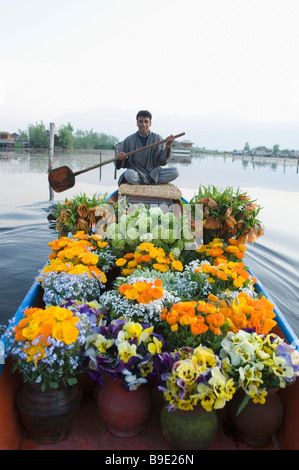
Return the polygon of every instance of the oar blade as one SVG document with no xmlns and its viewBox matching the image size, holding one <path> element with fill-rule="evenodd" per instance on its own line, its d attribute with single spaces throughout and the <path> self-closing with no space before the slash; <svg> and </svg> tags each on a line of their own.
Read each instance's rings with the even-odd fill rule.
<svg viewBox="0 0 299 470">
<path fill-rule="evenodd" d="M 75 185 L 75 178 L 74 174 L 71 169 L 66 166 L 62 166 L 62 167 L 57 168 L 50 171 L 48 176 L 48 180 L 50 185 L 53 189 L 55 191 L 59 193 L 71 188 Z"/>
</svg>

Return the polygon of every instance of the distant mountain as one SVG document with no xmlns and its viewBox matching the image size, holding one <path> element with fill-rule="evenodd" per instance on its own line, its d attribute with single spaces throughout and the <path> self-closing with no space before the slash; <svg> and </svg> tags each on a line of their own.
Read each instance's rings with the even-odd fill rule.
<svg viewBox="0 0 299 470">
<path fill-rule="evenodd" d="M 247 141 L 251 149 L 262 145 L 272 149 L 275 144 L 279 144 L 280 149 L 299 150 L 299 122 L 268 123 L 256 122 L 237 117 L 224 115 L 215 117 L 211 115 L 184 115 L 179 113 L 173 114 L 157 111 L 150 109 L 153 115 L 151 130 L 160 134 L 163 138 L 171 134 L 185 132 L 185 136 L 178 140 L 188 140 L 198 147 L 212 150 L 229 151 L 236 149 L 243 149 Z M 114 136 L 121 140 L 136 131 L 136 115 L 139 109 L 119 109 L 111 107 L 103 107 L 66 113 L 52 117 L 57 129 L 61 125 L 66 125 L 69 121 L 75 129 L 92 130 Z M 26 129 L 30 122 L 41 121 L 48 125 L 43 116 L 39 116 L 38 119 L 25 121 L 23 117 L 0 116 L 0 131 L 7 131 L 11 133 Z"/>
<path fill-rule="evenodd" d="M 180 140 L 191 140 L 195 146 L 216 150 L 225 150 L 230 151 L 237 148 L 242 149 L 247 141 L 251 148 L 262 145 L 272 148 L 275 144 L 279 144 L 280 149 L 299 149 L 299 122 L 271 123 L 259 123 L 240 118 L 227 116 L 219 117 L 195 115 L 168 114 L 150 109 L 153 116 L 151 130 L 158 133 L 164 138 L 171 134 L 186 133 Z M 92 129 L 96 132 L 101 132 L 115 136 L 120 140 L 137 130 L 135 118 L 138 110 L 134 109 L 120 109 L 109 107 L 102 107 L 88 110 L 62 114 L 56 118 L 56 125 L 71 123 L 75 130 L 80 129 L 88 130 Z"/>
</svg>

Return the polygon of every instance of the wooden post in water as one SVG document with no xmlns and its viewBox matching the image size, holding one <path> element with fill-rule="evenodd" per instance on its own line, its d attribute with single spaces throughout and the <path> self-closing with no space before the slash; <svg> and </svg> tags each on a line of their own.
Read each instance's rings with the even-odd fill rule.
<svg viewBox="0 0 299 470">
<path fill-rule="evenodd" d="M 48 168 L 48 172 L 49 172 L 53 169 L 53 165 L 54 145 L 54 139 L 55 129 L 55 125 L 54 123 L 50 123 L 50 136 L 49 149 Z M 49 199 L 50 201 L 54 200 L 54 192 L 51 186 L 49 184 Z"/>
</svg>

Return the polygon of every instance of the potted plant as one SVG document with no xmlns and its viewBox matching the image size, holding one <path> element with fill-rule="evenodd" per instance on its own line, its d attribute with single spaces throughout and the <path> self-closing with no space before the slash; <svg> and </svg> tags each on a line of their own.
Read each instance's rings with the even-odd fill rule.
<svg viewBox="0 0 299 470">
<path fill-rule="evenodd" d="M 81 231 L 75 234 L 71 237 L 62 237 L 48 244 L 53 249 L 49 257 L 49 262 L 41 271 L 38 278 L 44 290 L 44 295 L 43 300 L 48 305 L 59 305 L 68 298 L 79 300 L 95 300 L 99 298 L 101 292 L 104 288 L 107 281 L 106 273 L 114 266 L 115 258 L 112 253 L 108 242 L 104 241 L 97 235 L 88 235 Z"/>
<path fill-rule="evenodd" d="M 181 272 L 183 269 L 183 263 L 177 258 L 180 254 L 180 251 L 175 248 L 167 254 L 164 248 L 155 246 L 154 243 L 144 242 L 139 244 L 133 252 L 126 253 L 121 257 L 116 260 L 116 266 L 123 268 L 120 273 L 124 276 L 128 276 L 134 273 L 135 270 L 139 269 L 150 269 L 159 272 Z"/>
<path fill-rule="evenodd" d="M 161 321 L 159 328 L 164 338 L 168 348 L 173 351 L 177 349 L 185 346 L 193 348 L 202 345 L 209 347 L 215 351 L 219 349 L 222 340 L 225 336 L 231 324 L 226 319 L 225 315 L 222 313 L 220 303 L 211 301 L 207 299 L 207 301 L 202 300 L 198 301 L 188 301 L 176 303 L 168 310 L 164 309 L 160 317 Z"/>
<path fill-rule="evenodd" d="M 55 221 L 56 230 L 58 231 L 60 236 L 67 235 L 70 231 L 73 235 L 79 230 L 83 231 L 88 234 L 92 233 L 92 229 L 99 220 L 97 216 L 97 210 L 98 206 L 102 207 L 108 204 L 106 202 L 107 195 L 101 196 L 96 194 L 91 198 L 87 197 L 84 193 L 74 197 L 73 200 L 65 199 L 64 203 L 57 202 L 56 208 L 51 211 L 50 218 Z"/>
<path fill-rule="evenodd" d="M 231 400 L 235 391 L 233 380 L 226 375 L 219 357 L 209 348 L 200 345 L 195 348 L 183 347 L 174 352 L 165 352 L 157 357 L 155 363 L 155 373 L 158 389 L 162 391 L 166 402 L 161 413 L 161 426 L 164 434 L 170 442 L 173 448 L 188 449 L 206 449 L 213 441 L 218 431 L 218 418 L 215 410 L 223 408 L 229 400 Z"/>
<path fill-rule="evenodd" d="M 255 239 L 263 235 L 264 231 L 261 222 L 258 217 L 261 207 L 254 201 L 250 197 L 247 193 L 243 192 L 238 188 L 236 192 L 233 187 L 228 187 L 220 191 L 216 187 L 211 185 L 207 187 L 200 185 L 198 191 L 194 196 L 190 202 L 192 209 L 193 216 L 199 205 L 203 205 L 202 217 L 203 223 L 203 233 L 204 243 L 208 243 L 215 238 L 219 238 L 226 241 L 230 238 L 235 238 L 244 243 L 248 242 L 253 243 Z"/>
<path fill-rule="evenodd" d="M 143 324 L 122 318 L 112 320 L 109 316 L 102 319 L 93 333 L 87 339 L 85 355 L 89 358 L 91 375 L 102 387 L 98 397 L 98 406 L 101 414 L 110 432 L 115 435 L 129 437 L 137 434 L 148 417 L 151 409 L 151 393 L 148 384 L 149 378 L 152 373 L 155 355 L 161 352 L 162 340 L 154 331 L 152 326 Z"/>
<path fill-rule="evenodd" d="M 91 330 L 91 324 L 87 315 L 76 313 L 66 308 L 58 306 L 49 306 L 43 309 L 39 308 L 30 308 L 24 311 L 24 317 L 15 326 L 11 325 L 7 333 L 7 356 L 12 356 L 13 371 L 18 371 L 22 374 L 24 385 L 18 397 L 17 404 L 24 424 L 32 438 L 39 442 L 48 443 L 63 439 L 68 434 L 72 420 L 79 408 L 81 393 L 76 376 L 78 371 L 83 364 L 84 358 L 83 352 L 86 336 Z"/>
<path fill-rule="evenodd" d="M 291 345 L 286 344 L 280 337 L 273 333 L 264 335 L 251 331 L 240 330 L 236 333 L 230 332 L 222 342 L 219 354 L 226 372 L 233 380 L 238 391 L 235 400 L 231 402 L 229 409 L 229 416 L 244 440 L 249 443 L 259 446 L 266 444 L 281 426 L 283 417 L 283 408 L 279 397 L 276 391 L 280 388 L 284 388 L 288 385 L 294 383 L 299 374 L 299 352 Z"/>
<path fill-rule="evenodd" d="M 170 307 L 176 301 L 180 299 L 163 287 L 163 280 L 156 278 L 153 273 L 151 277 L 135 276 L 133 275 L 128 278 L 121 277 L 116 279 L 113 289 L 102 294 L 100 299 L 101 305 L 110 311 L 110 315 L 114 318 L 121 316 L 134 321 L 145 323 L 149 323 L 155 326 L 160 320 L 161 309 Z"/>
</svg>

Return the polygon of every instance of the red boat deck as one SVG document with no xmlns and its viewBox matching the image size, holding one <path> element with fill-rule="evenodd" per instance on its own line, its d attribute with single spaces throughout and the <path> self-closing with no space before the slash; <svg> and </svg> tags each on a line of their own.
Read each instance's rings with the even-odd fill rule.
<svg viewBox="0 0 299 470">
<path fill-rule="evenodd" d="M 136 450 L 143 451 L 164 452 L 171 453 L 171 447 L 161 431 L 160 424 L 160 412 L 162 404 L 159 396 L 154 396 L 154 402 L 152 415 L 144 426 L 142 430 L 137 436 L 128 438 L 122 438 L 116 437 L 110 434 L 101 418 L 97 408 L 97 403 L 95 398 L 82 402 L 80 409 L 73 422 L 72 429 L 70 435 L 63 441 L 48 445 L 38 444 L 26 437 L 22 443 L 21 450 L 101 450 L 106 451 L 110 450 L 119 452 Z M 216 440 L 209 446 L 208 450 L 280 450 L 279 442 L 274 436 L 270 444 L 264 447 L 255 448 L 250 446 L 238 439 L 233 435 L 224 412 L 219 421 L 219 431 Z"/>
</svg>

